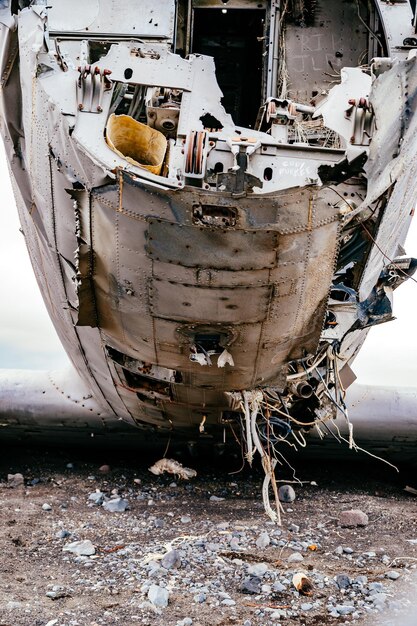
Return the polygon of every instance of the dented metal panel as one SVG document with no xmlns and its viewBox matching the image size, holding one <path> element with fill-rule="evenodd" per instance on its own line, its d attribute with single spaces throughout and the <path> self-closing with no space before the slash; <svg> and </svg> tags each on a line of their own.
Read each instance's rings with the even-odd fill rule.
<svg viewBox="0 0 417 626">
<path fill-rule="evenodd" d="M 153 259 L 168 263 L 174 263 L 181 266 L 225 270 L 254 270 L 274 267 L 276 260 L 277 236 L 275 232 L 212 229 L 208 228 L 187 226 L 155 220 L 151 220 L 147 234 L 147 253 Z"/>
<path fill-rule="evenodd" d="M 250 288 L 250 299 L 248 287 L 236 287 L 232 289 L 222 288 L 222 289 L 199 287 L 153 279 L 149 289 L 150 308 L 153 316 L 182 321 L 225 323 L 238 323 L 244 314 L 246 323 L 262 322 L 266 317 L 272 289 L 268 286 Z"/>
</svg>

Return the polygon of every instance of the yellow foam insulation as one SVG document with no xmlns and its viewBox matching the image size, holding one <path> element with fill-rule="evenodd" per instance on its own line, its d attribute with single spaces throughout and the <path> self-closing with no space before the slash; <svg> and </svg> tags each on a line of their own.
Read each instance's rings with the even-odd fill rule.
<svg viewBox="0 0 417 626">
<path fill-rule="evenodd" d="M 106 130 L 106 139 L 107 143 L 111 149 L 134 166 L 143 168 L 157 175 L 160 175 L 167 147 L 167 141 L 164 135 L 160 132 L 148 126 L 137 121 L 129 115 L 118 115 L 112 114 L 108 120 Z"/>
</svg>

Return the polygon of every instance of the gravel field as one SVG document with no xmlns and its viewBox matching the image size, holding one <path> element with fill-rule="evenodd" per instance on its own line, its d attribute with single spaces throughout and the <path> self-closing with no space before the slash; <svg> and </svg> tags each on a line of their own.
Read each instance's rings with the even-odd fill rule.
<svg viewBox="0 0 417 626">
<path fill-rule="evenodd" d="M 399 475 L 377 462 L 373 465 L 298 462 L 297 475 L 304 483 L 292 484 L 297 498 L 284 504 L 283 527 L 275 526 L 264 514 L 260 493 L 262 474 L 256 469 L 230 474 L 236 467 L 219 460 L 183 461 L 198 472 L 197 477 L 184 482 L 171 475 L 154 476 L 147 469 L 157 458 L 122 459 L 105 452 L 100 455 L 70 451 L 26 450 L 21 448 L 4 450 L 0 462 L 0 626 L 94 626 L 98 625 L 209 626 L 233 625 L 250 626 L 361 624 L 365 625 L 414 626 L 417 622 L 409 613 L 417 596 L 417 497 L 402 490 L 406 484 L 413 485 L 414 470 L 407 469 Z M 348 510 L 358 511 L 349 521 L 364 526 L 341 526 Z"/>
</svg>

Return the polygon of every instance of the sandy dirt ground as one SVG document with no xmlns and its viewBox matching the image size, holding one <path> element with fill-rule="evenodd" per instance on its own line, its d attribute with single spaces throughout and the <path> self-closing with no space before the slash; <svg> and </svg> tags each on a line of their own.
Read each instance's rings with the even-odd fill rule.
<svg viewBox="0 0 417 626">
<path fill-rule="evenodd" d="M 399 476 L 377 463 L 371 465 L 306 462 L 297 464 L 297 476 L 307 483 L 293 484 L 297 499 L 286 505 L 282 528 L 272 524 L 264 514 L 260 496 L 261 472 L 256 469 L 229 474 L 237 465 L 207 459 L 185 463 L 196 468 L 199 475 L 188 483 L 167 475 L 155 477 L 146 468 L 156 458 L 122 458 L 108 452 L 92 456 L 88 452 L 35 450 L 3 449 L 0 465 L 0 626 L 79 626 L 147 624 L 157 626 L 286 625 L 379 624 L 398 626 L 417 624 L 408 613 L 417 602 L 417 497 L 404 492 L 403 485 L 416 483 L 408 468 Z M 338 520 L 341 512 L 349 509 L 361 509 L 370 521 L 366 527 L 342 528 Z M 311 595 L 303 596 L 294 587 L 293 576 L 300 572 L 312 582 Z M 64 549 L 68 544 L 89 539 L 94 555 L 79 555 Z M 110 512 L 102 504 L 121 497 L 125 512 Z M 25 483 L 17 487 L 7 474 L 22 473 Z M 105 474 L 98 469 L 104 464 L 111 466 Z"/>
</svg>

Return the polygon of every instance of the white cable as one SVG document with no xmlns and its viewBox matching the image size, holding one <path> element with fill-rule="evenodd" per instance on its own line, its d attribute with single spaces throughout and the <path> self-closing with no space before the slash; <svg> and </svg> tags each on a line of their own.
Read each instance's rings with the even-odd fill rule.
<svg viewBox="0 0 417 626">
<path fill-rule="evenodd" d="M 355 444 L 355 448 L 356 446 L 356 445 L 353 438 L 353 425 L 349 420 L 348 424 L 349 434 L 349 449 L 352 449 Z"/>
<path fill-rule="evenodd" d="M 307 443 L 300 429 L 299 434 L 301 441 L 298 438 L 294 430 L 292 430 L 292 434 L 297 443 L 297 444 L 303 448 L 305 448 Z"/>
<path fill-rule="evenodd" d="M 324 352 L 313 364 L 313 365 L 306 369 L 301 372 L 300 372 L 293 374 L 287 375 L 287 380 L 293 380 L 304 377 L 306 375 L 312 372 L 323 360 L 326 356 L 327 352 Z"/>
<path fill-rule="evenodd" d="M 247 449 L 246 457 L 250 466 L 252 465 L 254 452 L 253 449 L 253 444 L 251 432 L 251 419 L 249 405 L 249 397 L 251 396 L 250 392 L 244 391 L 243 393 L 245 420 L 246 439 Z"/>
<path fill-rule="evenodd" d="M 265 511 L 271 520 L 281 526 L 280 504 L 278 496 L 278 492 L 275 480 L 274 470 L 277 462 L 269 457 L 262 446 L 257 430 L 256 419 L 257 419 L 260 403 L 263 399 L 263 393 L 260 391 L 250 393 L 251 403 L 250 425 L 251 435 L 255 448 L 260 454 L 265 475 L 262 488 L 262 496 Z M 271 508 L 269 497 L 269 484 L 271 483 L 274 492 L 276 507 L 276 512 Z M 246 401 L 248 402 L 248 392 L 244 392 Z"/>
</svg>

